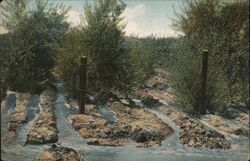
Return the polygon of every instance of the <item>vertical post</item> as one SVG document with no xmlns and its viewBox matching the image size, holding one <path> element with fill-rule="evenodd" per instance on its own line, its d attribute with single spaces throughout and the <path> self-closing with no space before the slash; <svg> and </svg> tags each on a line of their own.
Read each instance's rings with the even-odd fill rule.
<svg viewBox="0 0 250 161">
<path fill-rule="evenodd" d="M 1 104 L 2 102 L 2 97 L 3 93 L 2 95 L 3 91 L 2 92 L 3 87 L 2 76 L 0 74 L 0 106 L 2 110 Z M 1 2 L 1 0 L 0 0 L 0 4 Z"/>
<path fill-rule="evenodd" d="M 85 101 L 86 85 L 86 79 L 87 63 L 87 58 L 88 57 L 84 56 L 82 58 L 81 56 L 80 65 L 80 78 L 79 93 L 79 112 L 80 114 L 84 114 L 85 112 Z"/>
<path fill-rule="evenodd" d="M 201 90 L 201 99 L 200 114 L 205 114 L 207 109 L 207 95 L 206 91 L 207 85 L 207 79 L 208 63 L 208 50 L 203 50 L 203 58 L 202 71 L 202 75 Z"/>
</svg>

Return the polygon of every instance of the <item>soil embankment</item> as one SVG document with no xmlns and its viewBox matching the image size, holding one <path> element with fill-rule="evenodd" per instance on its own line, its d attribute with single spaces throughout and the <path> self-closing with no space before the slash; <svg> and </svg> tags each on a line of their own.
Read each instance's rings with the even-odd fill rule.
<svg viewBox="0 0 250 161">
<path fill-rule="evenodd" d="M 224 113 L 223 117 L 221 116 L 214 115 L 210 114 L 205 115 L 201 117 L 201 121 L 208 124 L 219 131 L 223 133 L 233 134 L 235 135 L 249 137 L 249 114 L 246 112 L 241 111 L 241 110 L 229 108 L 230 109 L 225 110 Z M 234 115 L 234 117 L 229 117 L 232 116 L 230 113 Z"/>
<path fill-rule="evenodd" d="M 180 129 L 179 138 L 181 143 L 188 146 L 195 147 L 201 147 L 213 149 L 227 149 L 231 148 L 231 146 L 229 142 L 225 139 L 224 135 L 221 134 L 213 130 L 210 130 L 203 125 L 198 121 L 194 119 L 191 118 L 185 114 L 174 110 L 165 106 L 161 106 L 160 108 L 159 106 L 159 111 L 160 111 L 168 116 L 174 121 L 176 125 L 178 125 Z"/>
<path fill-rule="evenodd" d="M 82 155 L 77 153 L 74 149 L 60 146 L 53 144 L 51 147 L 44 149 L 42 153 L 38 156 L 37 161 L 87 161 Z"/>
<path fill-rule="evenodd" d="M 15 93 L 16 97 L 16 104 L 15 111 L 11 116 L 8 126 L 8 130 L 6 135 L 5 136 L 3 140 L 3 144 L 7 144 L 7 143 L 11 142 L 16 135 L 18 127 L 22 124 L 27 123 L 27 105 L 29 102 L 31 98 L 31 95 L 27 93 L 21 93 L 17 92 Z"/>
<path fill-rule="evenodd" d="M 189 116 L 183 112 L 178 111 L 170 107 L 168 104 L 173 104 L 175 100 L 173 95 L 172 90 L 169 86 L 167 77 L 167 73 L 163 70 L 158 70 L 155 76 L 150 79 L 142 89 L 136 89 L 133 94 L 138 98 L 140 98 L 145 105 L 152 107 L 164 114 L 168 116 L 180 129 L 179 138 L 181 143 L 188 146 L 193 147 L 201 147 L 213 149 L 229 149 L 231 146 L 229 142 L 225 139 L 224 135 L 214 130 L 212 130 L 205 126 L 198 120 Z M 160 100 L 165 102 L 161 104 Z"/>
<path fill-rule="evenodd" d="M 50 89 L 49 90 L 45 90 L 41 95 L 40 100 L 40 114 L 38 118 L 35 122 L 33 129 L 27 134 L 26 142 L 32 144 L 36 144 L 53 143 L 57 141 L 58 137 L 57 135 L 58 131 L 56 125 L 56 120 L 55 115 L 53 109 L 56 98 L 56 93 L 54 90 Z"/>
<path fill-rule="evenodd" d="M 118 101 L 113 102 L 107 105 L 117 114 L 118 122 L 109 122 L 98 113 L 91 113 L 87 115 L 79 114 L 81 115 L 70 115 L 69 119 L 73 126 L 79 133 L 81 137 L 88 140 L 88 144 L 94 145 L 115 146 L 120 146 L 129 144 L 133 144 L 140 147 L 147 147 L 156 145 L 160 145 L 162 140 L 166 139 L 173 131 L 170 127 L 163 122 L 153 114 L 143 109 L 133 108 L 126 106 L 122 103 Z"/>
</svg>

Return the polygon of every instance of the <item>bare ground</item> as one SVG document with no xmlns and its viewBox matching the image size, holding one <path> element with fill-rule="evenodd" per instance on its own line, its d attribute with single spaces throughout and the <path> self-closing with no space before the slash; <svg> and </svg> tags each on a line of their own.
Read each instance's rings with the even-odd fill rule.
<svg viewBox="0 0 250 161">
<path fill-rule="evenodd" d="M 77 153 L 74 149 L 60 146 L 53 144 L 51 147 L 44 149 L 42 153 L 38 156 L 37 161 L 87 161 L 83 156 Z"/>
<path fill-rule="evenodd" d="M 16 103 L 15 112 L 12 114 L 10 119 L 7 133 L 3 139 L 3 144 L 7 144 L 11 142 L 16 135 L 18 127 L 23 124 L 26 123 L 27 123 L 27 110 L 26 108 L 29 101 L 30 101 L 31 95 L 27 93 L 23 93 L 17 92 L 15 93 L 16 97 Z"/>
<path fill-rule="evenodd" d="M 56 101 L 56 95 L 55 91 L 51 90 L 45 90 L 41 95 L 41 99 L 40 104 L 41 108 L 39 117 L 38 118 L 35 122 L 33 129 L 27 134 L 26 142 L 32 144 L 36 144 L 53 143 L 57 141 L 58 139 L 58 135 L 57 137 L 58 130 L 56 126 L 56 118 L 53 110 L 55 99 Z"/>
<path fill-rule="evenodd" d="M 84 114 L 76 115 L 70 115 L 69 119 L 73 126 L 79 133 L 83 138 L 88 140 L 88 144 L 94 145 L 115 146 L 120 146 L 129 144 L 133 144 L 139 147 L 147 147 L 156 145 L 160 145 L 162 140 L 166 139 L 173 131 L 170 127 L 163 122 L 153 114 L 143 109 L 132 108 L 125 106 L 120 102 L 114 102 L 109 104 L 110 108 L 117 113 L 118 121 L 113 123 L 109 122 L 97 113 L 92 113 L 88 115 L 82 115 Z"/>
</svg>

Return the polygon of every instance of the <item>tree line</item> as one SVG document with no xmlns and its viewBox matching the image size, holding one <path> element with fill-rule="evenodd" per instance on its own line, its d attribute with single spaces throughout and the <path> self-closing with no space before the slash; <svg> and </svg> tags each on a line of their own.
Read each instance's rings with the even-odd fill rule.
<svg viewBox="0 0 250 161">
<path fill-rule="evenodd" d="M 9 0 L 2 7 L 4 11 L 3 14 L 5 18 L 3 24 L 9 33 L 1 36 L 1 64 L 1 76 L 3 76 L 4 86 L 11 90 L 27 92 L 40 92 L 49 85 L 53 84 L 57 77 L 61 79 L 69 97 L 77 98 L 78 94 L 79 74 L 79 63 L 81 56 L 88 56 L 88 92 L 95 94 L 101 91 L 129 90 L 132 86 L 140 84 L 152 75 L 154 67 L 161 63 L 158 58 L 169 52 L 169 46 L 166 46 L 165 42 L 170 44 L 174 38 L 165 38 L 159 39 L 155 37 L 139 38 L 136 36 L 131 37 L 125 36 L 124 28 L 125 24 L 121 15 L 127 5 L 119 0 L 99 0 L 92 3 L 87 3 L 84 7 L 84 15 L 85 19 L 80 26 L 71 29 L 66 21 L 69 8 L 63 5 L 51 5 L 47 1 L 35 0 L 35 9 L 29 10 L 28 7 L 29 0 Z"/>
<path fill-rule="evenodd" d="M 221 111 L 225 108 L 235 106 L 249 106 L 249 1 L 245 0 L 224 1 L 218 0 L 193 0 L 185 2 L 181 13 L 177 13 L 177 17 L 173 24 L 174 28 L 184 33 L 185 36 L 180 37 L 176 43 L 172 47 L 173 58 L 171 56 L 171 63 L 170 67 L 172 83 L 179 106 L 180 106 L 187 110 L 198 111 L 200 105 L 201 93 L 201 82 L 202 50 L 205 49 L 209 50 L 208 63 L 207 104 L 209 111 Z"/>
<path fill-rule="evenodd" d="M 8 30 L 8 34 L 0 35 L 1 94 L 7 89 L 26 92 L 38 93 L 54 83 L 56 78 L 62 79 L 67 97 L 78 98 L 79 70 L 80 56 L 88 56 L 88 69 L 87 73 L 88 79 L 88 93 L 95 94 L 102 91 L 128 91 L 134 86 L 140 85 L 153 75 L 156 68 L 163 68 L 169 72 L 172 86 L 176 97 L 178 106 L 186 110 L 197 111 L 200 105 L 201 67 L 201 52 L 204 48 L 209 50 L 208 78 L 208 108 L 212 111 L 235 105 L 249 105 L 249 85 L 248 81 L 249 63 L 249 17 L 249 2 L 245 0 L 239 0 L 227 2 L 218 0 L 194 0 L 184 2 L 182 12 L 176 14 L 176 18 L 173 22 L 173 27 L 184 34 L 176 38 L 159 38 L 152 36 L 141 38 L 134 36 L 125 36 L 124 29 L 126 25 L 121 14 L 127 6 L 120 0 L 99 0 L 88 3 L 84 6 L 84 19 L 78 27 L 70 28 L 67 19 L 68 7 L 63 5 L 54 5 L 42 0 L 35 0 L 35 8 L 28 9 L 29 0 L 8 0 L 2 5 L 4 20 L 2 24 Z"/>
</svg>

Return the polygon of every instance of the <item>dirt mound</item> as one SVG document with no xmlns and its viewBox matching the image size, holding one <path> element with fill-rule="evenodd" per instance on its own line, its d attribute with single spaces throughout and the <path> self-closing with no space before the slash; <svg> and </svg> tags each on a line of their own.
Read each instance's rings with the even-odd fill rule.
<svg viewBox="0 0 250 161">
<path fill-rule="evenodd" d="M 131 108 L 127 106 L 120 102 L 114 102 L 109 104 L 110 108 L 117 113 L 118 122 L 111 123 L 99 115 L 92 114 L 88 115 L 80 114 L 82 115 L 70 115 L 69 119 L 72 125 L 79 133 L 83 138 L 88 139 L 88 144 L 95 145 L 99 145 L 120 146 L 128 144 L 132 142 L 138 146 L 144 146 L 146 147 L 156 145 L 160 145 L 162 141 L 174 131 L 153 114 L 143 109 Z"/>
<path fill-rule="evenodd" d="M 223 135 L 215 131 L 209 130 L 205 127 L 199 122 L 180 112 L 178 112 L 165 106 L 159 107 L 159 109 L 162 113 L 163 113 L 167 115 L 180 127 L 180 131 L 179 138 L 181 143 L 192 147 L 203 147 L 213 149 L 227 149 L 231 148 L 231 144 L 227 141 Z"/>
<path fill-rule="evenodd" d="M 145 106 L 150 107 L 159 106 L 163 104 L 159 102 L 159 100 L 150 95 L 145 95 L 147 96 L 143 96 L 142 101 L 141 101 Z"/>
<path fill-rule="evenodd" d="M 27 110 L 26 108 L 29 101 L 31 97 L 32 96 L 28 93 L 23 93 L 17 92 L 15 93 L 16 97 L 16 103 L 15 112 L 12 114 L 9 122 L 8 131 L 4 139 L 3 140 L 4 144 L 6 144 L 12 141 L 12 139 L 16 136 L 16 132 L 18 128 L 21 124 L 27 123 L 28 119 L 27 118 Z"/>
<path fill-rule="evenodd" d="M 34 127 L 27 135 L 26 142 L 32 144 L 36 144 L 53 143 L 57 141 L 58 137 L 57 135 L 58 131 L 56 125 L 56 119 L 53 110 L 54 103 L 56 96 L 56 95 L 55 91 L 51 90 L 47 90 L 43 92 L 41 96 L 41 103 L 40 101 L 41 109 L 40 114 L 34 125 Z"/>
<path fill-rule="evenodd" d="M 218 130 L 226 133 L 238 135 L 243 136 L 249 137 L 249 133 L 247 129 L 249 127 L 245 126 L 246 121 L 247 122 L 249 122 L 249 117 L 246 116 L 246 114 L 238 112 L 238 116 L 233 119 L 232 118 L 228 119 L 228 117 L 226 118 L 222 118 L 224 117 L 208 114 L 210 115 L 205 115 L 200 119 L 203 121 L 204 121 L 218 129 Z M 237 128 L 235 128 L 235 125 L 233 126 L 230 124 L 226 122 L 232 122 L 237 125 Z"/>
<path fill-rule="evenodd" d="M 46 149 L 38 156 L 37 161 L 87 161 L 83 156 L 77 153 L 74 149 L 65 147 L 60 147 L 53 144 L 50 148 Z"/>
</svg>

